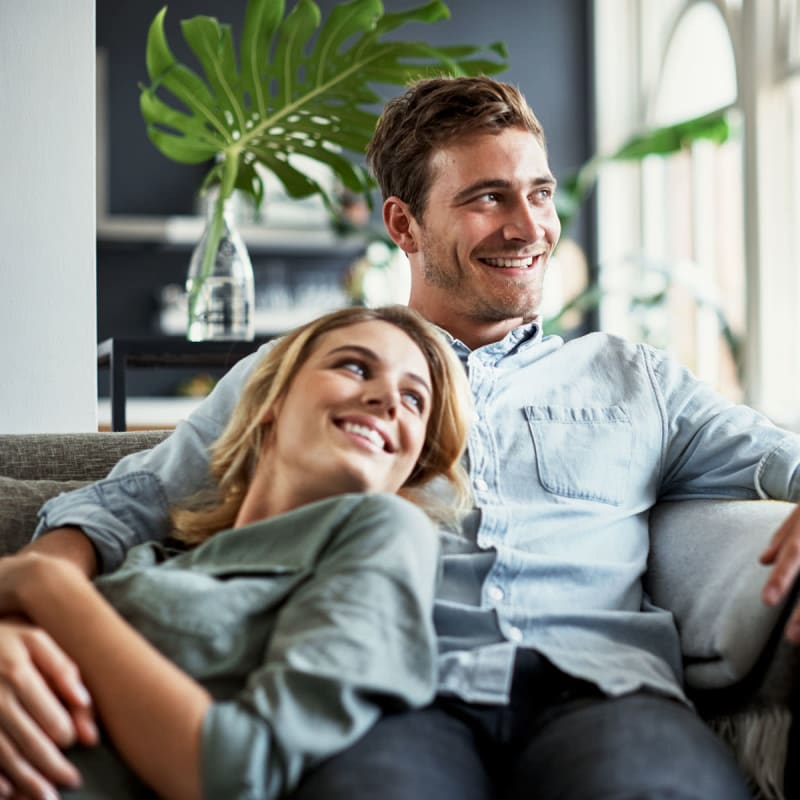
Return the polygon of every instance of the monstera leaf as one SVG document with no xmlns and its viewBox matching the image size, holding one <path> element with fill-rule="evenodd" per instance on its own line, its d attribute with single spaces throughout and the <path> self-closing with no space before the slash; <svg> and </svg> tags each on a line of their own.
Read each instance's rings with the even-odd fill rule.
<svg viewBox="0 0 800 800">
<path fill-rule="evenodd" d="M 350 191 L 367 194 L 372 183 L 363 167 L 346 157 L 347 150 L 361 158 L 378 119 L 372 108 L 381 100 L 373 84 L 404 84 L 415 78 L 442 74 L 467 75 L 504 70 L 505 49 L 500 43 L 483 48 L 471 46 L 434 47 L 425 43 L 385 38 L 407 22 L 432 23 L 449 17 L 448 7 L 438 0 L 400 13 L 384 13 L 381 0 L 353 0 L 339 4 L 322 25 L 320 10 L 312 0 L 299 0 L 286 15 L 284 0 L 249 0 L 237 55 L 231 27 L 205 15 L 181 21 L 182 34 L 202 68 L 202 76 L 175 59 L 164 34 L 165 7 L 157 14 L 149 29 L 146 57 L 150 85 L 142 88 L 139 102 L 150 140 L 169 159 L 190 164 L 213 160 L 203 186 L 220 185 L 211 227 L 211 237 L 222 228 L 222 205 L 236 188 L 262 203 L 263 185 L 255 166 L 259 163 L 275 174 L 291 197 L 319 194 L 330 204 L 323 186 L 296 166 L 295 153 L 325 164 Z"/>
</svg>

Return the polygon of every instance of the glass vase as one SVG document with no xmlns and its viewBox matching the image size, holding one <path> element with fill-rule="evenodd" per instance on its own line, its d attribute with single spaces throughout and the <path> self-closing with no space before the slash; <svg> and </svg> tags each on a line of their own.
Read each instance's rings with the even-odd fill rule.
<svg viewBox="0 0 800 800">
<path fill-rule="evenodd" d="M 192 341 L 225 340 L 252 340 L 254 336 L 254 279 L 252 265 L 245 245 L 234 224 L 232 198 L 227 198 L 220 209 L 219 202 L 209 203 L 208 220 L 203 234 L 192 254 L 186 283 L 188 310 L 187 338 Z"/>
</svg>

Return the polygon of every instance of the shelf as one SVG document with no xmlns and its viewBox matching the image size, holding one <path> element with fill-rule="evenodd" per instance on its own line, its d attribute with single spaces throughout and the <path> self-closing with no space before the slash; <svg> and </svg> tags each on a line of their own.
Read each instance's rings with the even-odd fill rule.
<svg viewBox="0 0 800 800">
<path fill-rule="evenodd" d="M 202 402 L 204 398 L 200 397 L 181 398 L 173 397 L 156 398 L 152 397 L 134 397 L 127 400 L 127 429 L 167 429 L 174 428 L 179 421 L 189 416 Z M 111 403 L 109 398 L 98 398 L 98 428 L 102 430 L 111 430 Z"/>
<path fill-rule="evenodd" d="M 182 216 L 110 215 L 97 220 L 97 238 L 99 242 L 151 243 L 189 247 L 193 247 L 201 237 L 206 222 L 199 216 Z M 355 253 L 365 247 L 365 241 L 361 236 L 353 235 L 340 236 L 328 227 L 282 227 L 254 224 L 241 223 L 236 225 L 249 250 L 253 252 L 264 250 L 274 250 L 298 252 L 326 252 L 334 250 L 338 253 Z"/>
</svg>

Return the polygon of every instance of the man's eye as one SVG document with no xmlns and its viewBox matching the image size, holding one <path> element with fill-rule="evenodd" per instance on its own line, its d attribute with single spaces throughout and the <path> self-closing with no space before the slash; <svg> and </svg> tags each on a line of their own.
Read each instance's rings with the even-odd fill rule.
<svg viewBox="0 0 800 800">
<path fill-rule="evenodd" d="M 538 200 L 550 200 L 553 195 L 553 190 L 550 188 L 544 188 L 540 189 L 535 193 Z"/>
</svg>

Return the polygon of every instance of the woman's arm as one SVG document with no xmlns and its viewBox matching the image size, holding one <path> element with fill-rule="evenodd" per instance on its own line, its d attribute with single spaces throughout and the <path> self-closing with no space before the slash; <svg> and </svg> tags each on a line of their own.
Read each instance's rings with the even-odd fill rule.
<svg viewBox="0 0 800 800">
<path fill-rule="evenodd" d="M 77 772 L 60 750 L 79 742 L 87 746 L 97 742 L 90 696 L 81 679 L 80 672 L 49 635 L 23 620 L 6 617 L 0 620 L 0 772 L 28 795 L 39 798 L 51 784 L 74 785 L 78 779 Z M 78 528 L 59 528 L 24 548 L 67 559 L 91 577 L 96 571 L 95 551 L 90 541 Z"/>
<path fill-rule="evenodd" d="M 96 708 L 118 751 L 140 777 L 164 798 L 200 798 L 200 735 L 202 723 L 211 701 L 206 691 L 156 650 L 118 616 L 79 569 L 61 559 L 34 553 L 6 559 L 0 574 L 0 613 L 22 612 L 47 632 L 76 663 L 92 695 Z"/>
</svg>

